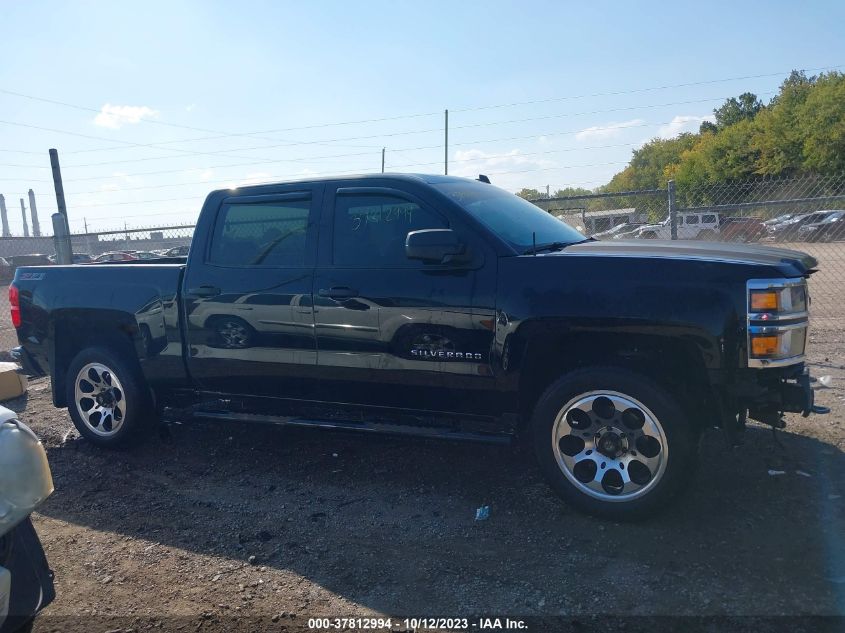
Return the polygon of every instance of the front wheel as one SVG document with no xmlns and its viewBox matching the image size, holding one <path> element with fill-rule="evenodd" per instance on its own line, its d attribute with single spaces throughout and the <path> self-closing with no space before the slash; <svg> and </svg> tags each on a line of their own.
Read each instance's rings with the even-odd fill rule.
<svg viewBox="0 0 845 633">
<path fill-rule="evenodd" d="M 631 519 L 649 516 L 663 506 L 680 491 L 692 475 L 697 454 L 697 434 L 688 418 L 668 392 L 648 379 L 626 370 L 611 368 L 591 368 L 565 375 L 552 384 L 538 402 L 532 421 L 532 437 L 535 454 L 546 479 L 559 495 L 576 508 L 591 514 L 612 519 Z"/>
<path fill-rule="evenodd" d="M 151 399 L 140 371 L 118 353 L 108 348 L 91 347 L 80 351 L 69 366 L 66 384 L 66 395 L 70 416 L 79 433 L 94 444 L 106 447 L 123 447 L 138 439 L 148 427 L 154 416 Z"/>
</svg>

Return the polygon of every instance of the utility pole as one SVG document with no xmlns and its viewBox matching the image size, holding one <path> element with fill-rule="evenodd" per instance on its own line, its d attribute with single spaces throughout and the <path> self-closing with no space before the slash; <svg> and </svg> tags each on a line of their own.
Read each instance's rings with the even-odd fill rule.
<svg viewBox="0 0 845 633">
<path fill-rule="evenodd" d="M 32 229 L 34 237 L 40 237 L 41 235 L 40 225 L 37 213 L 37 209 L 35 199 L 34 191 L 31 189 L 29 189 L 28 194 L 32 224 Z"/>
<path fill-rule="evenodd" d="M 449 113 L 447 108 L 445 111 L 445 115 L 444 130 L 445 134 L 444 153 L 444 174 L 448 176 L 448 138 L 449 126 L 448 115 Z"/>
<path fill-rule="evenodd" d="M 51 148 L 49 153 L 58 213 L 51 216 L 53 226 L 55 247 L 58 264 L 71 264 L 73 260 L 73 252 L 61 173 L 57 149 Z"/>
<path fill-rule="evenodd" d="M 23 198 L 20 198 L 20 203 L 22 216 L 24 237 L 29 237 L 29 230 L 26 213 L 26 209 Z"/>
<path fill-rule="evenodd" d="M 675 180 L 668 180 L 668 207 L 670 226 L 670 240 L 678 240 L 677 227 L 677 212 L 676 195 Z"/>
<path fill-rule="evenodd" d="M 87 218 L 83 218 L 84 224 L 84 231 L 87 235 L 88 231 L 87 222 Z"/>
<path fill-rule="evenodd" d="M 4 196 L 0 193 L 0 219 L 2 222 L 2 236 L 7 237 L 11 236 L 8 221 L 6 205 Z"/>
<path fill-rule="evenodd" d="M 550 196 L 550 186 L 548 183 L 546 186 L 546 198 L 548 199 Z"/>
<path fill-rule="evenodd" d="M 381 173 L 385 173 L 385 149 L 387 149 L 383 147 L 382 149 L 381 156 Z"/>
</svg>

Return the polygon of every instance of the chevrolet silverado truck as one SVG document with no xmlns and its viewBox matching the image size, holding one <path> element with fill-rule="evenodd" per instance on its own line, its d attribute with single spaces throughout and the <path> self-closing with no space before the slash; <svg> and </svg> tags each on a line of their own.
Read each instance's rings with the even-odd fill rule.
<svg viewBox="0 0 845 633">
<path fill-rule="evenodd" d="M 187 259 L 110 264 L 19 268 L 10 289 L 11 313 L 21 346 L 14 352 L 29 375 L 51 377 L 54 406 L 67 408 L 78 431 L 92 443 L 105 447 L 131 444 L 146 435 L 156 419 L 218 418 L 242 424 L 267 423 L 497 442 L 525 438 L 552 488 L 578 509 L 610 518 L 646 517 L 681 491 L 694 472 L 699 434 L 716 425 L 738 443 L 748 417 L 781 428 L 784 412 L 813 413 L 813 395 L 804 362 L 808 323 L 808 278 L 818 264 L 811 256 L 795 251 L 721 243 L 592 240 L 532 204 L 479 179 L 417 175 L 378 175 L 303 181 L 212 192 L 204 202 Z"/>
</svg>

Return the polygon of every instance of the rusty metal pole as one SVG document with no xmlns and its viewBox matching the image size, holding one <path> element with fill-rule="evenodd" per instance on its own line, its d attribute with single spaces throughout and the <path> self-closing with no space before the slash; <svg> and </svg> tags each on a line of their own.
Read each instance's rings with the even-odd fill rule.
<svg viewBox="0 0 845 633">
<path fill-rule="evenodd" d="M 61 173 L 57 149 L 51 148 L 49 153 L 58 212 L 62 217 L 64 224 L 64 230 L 56 230 L 57 221 L 61 218 L 52 217 L 54 229 L 54 237 L 57 260 L 59 264 L 72 264 L 72 245 L 71 240 Z"/>
</svg>

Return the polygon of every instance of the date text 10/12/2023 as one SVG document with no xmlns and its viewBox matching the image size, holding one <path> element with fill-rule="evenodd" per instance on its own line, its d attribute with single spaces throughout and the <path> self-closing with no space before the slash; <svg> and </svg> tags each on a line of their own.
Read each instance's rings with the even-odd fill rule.
<svg viewBox="0 0 845 633">
<path fill-rule="evenodd" d="M 471 619 L 467 618 L 404 618 L 400 619 L 388 618 L 308 618 L 308 629 L 319 631 L 328 631 L 332 630 L 351 631 L 357 630 L 364 631 L 428 631 L 489 630 L 528 630 L 528 625 L 524 620 L 518 619 L 492 617 Z"/>
</svg>

